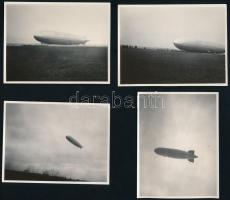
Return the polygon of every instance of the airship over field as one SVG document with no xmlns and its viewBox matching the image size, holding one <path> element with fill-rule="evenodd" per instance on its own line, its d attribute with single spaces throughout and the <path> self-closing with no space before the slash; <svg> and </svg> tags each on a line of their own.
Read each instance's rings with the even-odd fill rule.
<svg viewBox="0 0 230 200">
<path fill-rule="evenodd" d="M 194 154 L 194 150 L 184 151 L 176 149 L 167 148 L 159 147 L 154 150 L 156 154 L 158 154 L 162 156 L 174 158 L 179 159 L 188 159 L 188 161 L 193 162 L 194 162 L 194 158 L 198 158 L 199 157 Z"/>
<path fill-rule="evenodd" d="M 77 140 L 72 137 L 67 135 L 66 138 L 68 141 L 79 148 L 83 148 L 83 147 Z"/>
<path fill-rule="evenodd" d="M 37 33 L 33 36 L 35 40 L 36 40 L 43 44 L 60 45 L 82 45 L 89 41 L 89 40 L 86 39 L 86 37 L 73 35 L 71 34 L 57 32 L 45 31 L 46 32 L 41 32 Z"/>
<path fill-rule="evenodd" d="M 175 47 L 181 50 L 190 52 L 205 53 L 224 53 L 225 51 L 225 47 L 223 45 L 210 42 L 206 41 L 201 41 L 186 39 L 177 39 L 173 42 Z"/>
</svg>

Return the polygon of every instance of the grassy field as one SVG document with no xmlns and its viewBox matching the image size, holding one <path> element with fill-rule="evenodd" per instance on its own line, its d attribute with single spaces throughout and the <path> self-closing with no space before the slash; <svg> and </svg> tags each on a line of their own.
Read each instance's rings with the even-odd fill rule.
<svg viewBox="0 0 230 200">
<path fill-rule="evenodd" d="M 27 172 L 23 171 L 5 170 L 5 180 L 13 180 L 36 181 L 83 181 L 81 180 L 76 180 L 63 177 L 61 177 L 53 175 L 52 176 L 47 173 L 40 174 L 38 173 Z"/>
<path fill-rule="evenodd" d="M 218 54 L 194 53 L 173 50 L 133 48 L 121 47 L 120 55 L 121 59 L 120 63 L 121 83 L 122 84 L 174 84 L 179 83 L 183 84 L 188 83 L 225 83 L 225 56 Z"/>
<path fill-rule="evenodd" d="M 107 47 L 86 47 L 70 46 L 72 47 L 60 46 L 26 45 L 24 46 L 7 46 L 6 68 L 7 76 L 7 81 L 107 81 L 108 66 L 107 65 Z"/>
</svg>

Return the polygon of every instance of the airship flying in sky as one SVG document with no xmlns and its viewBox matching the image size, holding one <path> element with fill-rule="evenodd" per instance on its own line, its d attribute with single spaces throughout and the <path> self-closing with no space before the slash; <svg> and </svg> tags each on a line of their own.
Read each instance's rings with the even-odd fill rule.
<svg viewBox="0 0 230 200">
<path fill-rule="evenodd" d="M 167 148 L 159 147 L 154 150 L 156 154 L 158 154 L 162 156 L 174 158 L 179 159 L 188 159 L 188 161 L 193 162 L 194 162 L 194 158 L 198 158 L 199 157 L 194 154 L 194 150 L 184 151 L 176 149 Z"/>
<path fill-rule="evenodd" d="M 66 138 L 68 141 L 79 148 L 83 148 L 83 147 L 77 140 L 72 137 L 67 135 Z"/>
<path fill-rule="evenodd" d="M 220 44 L 216 44 L 211 42 L 205 41 L 200 41 L 185 39 L 177 39 L 173 42 L 175 47 L 181 50 L 190 52 L 205 53 L 224 53 L 225 51 L 225 50 L 224 46 Z"/>
<path fill-rule="evenodd" d="M 49 32 L 41 32 L 34 35 L 34 39 L 42 43 L 43 44 L 63 45 L 83 45 L 87 42 L 90 41 L 86 39 L 86 37 L 63 33 L 55 32 L 47 31 Z"/>
</svg>

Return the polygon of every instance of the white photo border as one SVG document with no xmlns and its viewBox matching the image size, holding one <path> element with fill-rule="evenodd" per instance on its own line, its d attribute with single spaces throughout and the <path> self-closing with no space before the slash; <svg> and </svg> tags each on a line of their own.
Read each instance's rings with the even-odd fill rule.
<svg viewBox="0 0 230 200">
<path fill-rule="evenodd" d="M 51 102 L 31 101 L 4 101 L 3 118 L 3 135 L 2 156 L 2 183 L 28 183 L 49 184 L 72 184 L 93 185 L 109 185 L 110 183 L 110 125 L 111 121 L 110 114 L 110 104 L 106 103 L 79 103 L 59 102 Z M 106 107 L 108 111 L 107 112 L 108 122 L 107 127 L 108 125 L 107 136 L 107 168 L 106 181 L 99 182 L 81 181 L 43 181 L 23 180 L 5 180 L 5 137 L 6 131 L 5 127 L 6 123 L 6 105 L 9 104 L 32 104 L 39 105 L 37 104 L 44 105 L 58 105 L 75 106 L 97 106 Z"/>
<path fill-rule="evenodd" d="M 109 2 L 6 2 L 8 1 L 4 2 L 4 29 L 3 50 L 3 84 L 101 84 L 110 84 L 111 80 L 110 81 L 111 73 L 111 65 L 110 61 L 111 47 L 110 48 L 111 40 L 111 3 Z M 50 5 L 48 4 L 55 5 L 72 5 L 70 4 L 77 5 L 108 5 L 109 13 L 109 18 L 107 27 L 108 35 L 107 41 L 108 39 L 107 50 L 107 81 L 7 81 L 7 77 L 6 54 L 7 53 L 6 48 L 6 38 L 7 34 L 6 33 L 7 27 L 6 23 L 7 23 L 6 17 L 7 9 L 6 10 L 7 5 L 22 5 L 20 4 L 27 5 Z"/>
<path fill-rule="evenodd" d="M 117 79 L 118 83 L 118 87 L 125 87 L 150 86 L 228 86 L 228 25 L 227 20 L 228 22 L 227 13 L 227 4 L 118 4 L 118 28 L 117 26 L 118 34 L 118 39 L 117 37 L 118 45 L 118 61 L 117 59 L 118 65 L 118 74 Z M 121 82 L 120 67 L 121 69 L 120 62 L 120 33 L 120 20 L 121 22 L 120 13 L 120 8 L 125 7 L 154 7 L 177 6 L 181 7 L 188 6 L 221 6 L 219 5 L 225 6 L 225 21 L 226 19 L 225 28 L 225 83 L 182 83 L 174 84 L 176 83 L 168 84 L 170 83 L 162 84 L 125 84 L 127 83 L 123 84 Z"/>
<path fill-rule="evenodd" d="M 219 92 L 154 92 L 148 91 L 150 92 L 137 92 L 137 192 L 136 194 L 138 199 L 145 198 L 156 198 L 175 199 L 180 199 L 189 198 L 187 199 L 211 198 L 218 199 L 219 197 L 219 133 Z M 216 171 L 217 183 L 216 182 L 217 190 L 217 195 L 215 196 L 142 196 L 140 193 L 140 145 L 139 137 L 140 139 L 140 134 L 139 119 L 140 121 L 139 114 L 139 108 L 140 99 L 139 99 L 142 94 L 156 95 L 163 94 L 178 94 L 182 95 L 186 94 L 191 95 L 195 94 L 206 95 L 210 95 L 212 94 L 216 96 L 216 142 L 217 150 L 216 155 L 217 167 Z"/>
</svg>

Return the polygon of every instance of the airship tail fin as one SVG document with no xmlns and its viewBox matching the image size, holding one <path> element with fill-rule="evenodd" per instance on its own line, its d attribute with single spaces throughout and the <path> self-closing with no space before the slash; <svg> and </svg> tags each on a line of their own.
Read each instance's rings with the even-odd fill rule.
<svg viewBox="0 0 230 200">
<path fill-rule="evenodd" d="M 191 155 L 194 155 L 195 151 L 194 153 L 194 150 L 190 150 L 187 152 Z"/>
<path fill-rule="evenodd" d="M 188 159 L 188 161 L 193 162 L 194 162 L 194 150 L 190 150 L 189 149 L 188 154 L 192 157 Z"/>
</svg>

